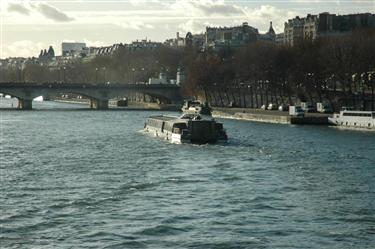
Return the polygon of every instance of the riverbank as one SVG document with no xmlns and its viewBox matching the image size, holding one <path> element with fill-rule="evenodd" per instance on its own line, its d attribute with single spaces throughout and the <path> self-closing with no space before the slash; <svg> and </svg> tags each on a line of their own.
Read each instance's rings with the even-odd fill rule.
<svg viewBox="0 0 375 249">
<path fill-rule="evenodd" d="M 226 108 L 214 107 L 212 113 L 212 117 L 244 120 L 269 123 L 288 124 L 296 124 L 301 125 L 305 124 L 316 125 L 328 125 L 328 118 L 329 114 L 312 113 L 308 113 L 303 117 L 294 117 L 290 116 L 288 112 L 274 111 L 246 108 Z"/>
</svg>

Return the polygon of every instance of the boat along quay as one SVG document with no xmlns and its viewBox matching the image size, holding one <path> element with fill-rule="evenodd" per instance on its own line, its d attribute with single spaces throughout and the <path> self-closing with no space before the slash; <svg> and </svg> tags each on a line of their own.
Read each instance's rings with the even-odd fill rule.
<svg viewBox="0 0 375 249">
<path fill-rule="evenodd" d="M 328 118 L 330 116 L 329 114 L 313 113 L 306 113 L 305 116 L 301 117 L 290 116 L 288 112 L 284 112 L 275 110 L 267 110 L 244 108 L 226 108 L 214 107 L 212 113 L 212 115 L 215 117 L 246 120 L 270 123 L 288 124 L 307 125 L 329 125 Z"/>
</svg>

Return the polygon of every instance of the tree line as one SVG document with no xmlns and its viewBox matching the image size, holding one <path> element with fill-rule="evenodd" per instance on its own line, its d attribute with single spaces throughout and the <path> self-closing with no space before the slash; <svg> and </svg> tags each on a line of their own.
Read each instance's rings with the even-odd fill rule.
<svg viewBox="0 0 375 249">
<path fill-rule="evenodd" d="M 38 64 L 28 64 L 22 69 L 0 67 L 0 81 L 53 82 L 99 83 L 106 82 L 113 82 L 125 84 L 147 82 L 149 77 L 157 77 L 161 70 L 171 79 L 176 79 L 177 68 L 182 68 L 186 75 L 186 80 L 182 87 L 183 94 L 187 96 L 193 96 L 207 100 L 213 106 L 233 106 L 258 108 L 262 105 L 272 104 L 294 104 L 299 101 L 320 102 L 329 102 L 333 108 L 339 105 L 357 105 L 366 109 L 374 109 L 374 104 L 375 72 L 375 29 L 366 29 L 340 35 L 323 37 L 313 40 L 300 40 L 293 46 L 281 45 L 265 41 L 258 41 L 239 48 L 225 47 L 217 51 L 187 47 L 178 49 L 164 46 L 150 50 L 128 50 L 124 48 L 117 50 L 114 54 L 99 56 L 87 61 L 81 59 L 73 60 L 62 66 L 45 66 Z"/>
<path fill-rule="evenodd" d="M 233 105 L 241 107 L 249 107 L 258 108 L 265 104 L 295 104 L 299 101 L 318 102 L 328 102 L 333 108 L 343 105 L 356 105 L 361 108 L 374 110 L 375 68 L 375 30 L 363 30 L 339 36 L 323 37 L 313 40 L 306 40 L 300 41 L 293 46 L 280 46 L 270 42 L 260 41 L 239 49 L 225 49 L 217 53 L 200 53 L 190 57 L 188 65 L 188 82 L 185 86 L 190 95 L 198 93 L 214 105 L 219 106 Z"/>
</svg>

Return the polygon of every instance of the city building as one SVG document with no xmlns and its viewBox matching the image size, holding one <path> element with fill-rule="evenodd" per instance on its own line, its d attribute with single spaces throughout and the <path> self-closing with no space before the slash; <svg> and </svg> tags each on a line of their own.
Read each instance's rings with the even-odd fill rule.
<svg viewBox="0 0 375 249">
<path fill-rule="evenodd" d="M 340 35 L 350 32 L 357 29 L 366 28 L 375 28 L 375 14 L 367 13 L 352 14 L 346 15 L 340 15 L 332 14 L 325 12 L 318 15 L 314 15 L 308 14 L 306 17 L 302 18 L 298 16 L 285 22 L 284 27 L 284 43 L 294 46 L 297 42 L 305 39 L 309 39 L 313 40 L 319 37 L 329 36 Z"/>
<path fill-rule="evenodd" d="M 70 55 L 75 54 L 78 52 L 82 51 L 86 46 L 86 44 L 85 43 L 71 42 L 63 42 L 62 45 L 62 56 L 66 56 Z"/>
<path fill-rule="evenodd" d="M 259 34 L 259 38 L 260 40 L 264 40 L 268 41 L 275 42 L 276 38 L 276 34 L 274 30 L 272 25 L 272 21 L 271 20 L 269 30 L 264 34 Z"/>
<path fill-rule="evenodd" d="M 356 29 L 363 28 L 371 28 L 375 27 L 375 14 L 367 13 L 354 14 L 344 15 L 340 15 L 330 14 L 327 12 L 319 14 L 319 20 L 318 29 L 321 35 L 328 35 L 337 33 L 348 32 Z"/>
<path fill-rule="evenodd" d="M 54 50 L 52 46 L 49 46 L 48 52 L 46 49 L 40 51 L 40 53 L 38 57 L 38 61 L 41 65 L 48 64 L 54 60 L 55 58 L 55 54 Z M 35 64 L 34 62 L 33 64 Z"/>
<path fill-rule="evenodd" d="M 163 71 L 159 73 L 159 77 L 157 78 L 149 78 L 148 84 L 170 84 L 179 85 L 183 84 L 186 80 L 186 77 L 184 71 L 179 67 L 178 67 L 176 75 L 176 79 L 170 79 L 168 80 L 167 76 Z"/>
<path fill-rule="evenodd" d="M 0 65 L 2 68 L 9 69 L 22 69 L 24 66 L 24 64 L 27 59 L 28 58 L 20 57 L 8 57 L 10 58 L 2 59 L 0 61 Z"/>
<path fill-rule="evenodd" d="M 245 21 L 242 25 L 233 27 L 206 27 L 205 40 L 205 48 L 218 48 L 222 46 L 238 47 L 256 41 L 258 37 L 258 29 L 250 26 Z"/>
<path fill-rule="evenodd" d="M 150 40 L 144 39 L 144 40 L 137 41 L 139 40 L 133 41 L 133 42 L 129 44 L 125 44 L 124 47 L 129 50 L 150 50 L 158 48 L 162 46 L 163 44 L 160 42 L 154 42 Z"/>
<path fill-rule="evenodd" d="M 152 84 L 168 84 L 168 81 L 165 73 L 164 72 L 160 72 L 159 75 L 159 77 L 157 78 L 149 78 L 149 82 L 147 83 Z"/>
<path fill-rule="evenodd" d="M 318 29 L 319 17 L 316 15 L 312 15 L 308 14 L 306 18 L 304 18 L 303 31 L 303 38 L 306 39 L 315 40 L 317 37 Z"/>
<path fill-rule="evenodd" d="M 114 44 L 110 46 L 94 47 L 83 48 L 81 52 L 86 56 L 84 57 L 94 57 L 98 55 L 110 55 L 116 52 L 117 50 L 126 46 L 121 43 L 117 44 Z"/>
<path fill-rule="evenodd" d="M 176 34 L 176 38 L 168 39 L 164 42 L 164 45 L 171 47 L 185 47 L 186 44 L 185 39 L 186 38 L 180 37 L 180 35 L 178 31 Z"/>
<path fill-rule="evenodd" d="M 304 19 L 297 16 L 296 18 L 290 19 L 289 18 L 288 22 L 285 22 L 284 29 L 284 43 L 288 44 L 292 46 L 298 41 L 303 39 L 303 35 Z"/>
<path fill-rule="evenodd" d="M 275 40 L 276 44 L 280 44 L 280 45 L 284 44 L 284 33 L 278 33 L 280 34 L 276 34 Z"/>
</svg>

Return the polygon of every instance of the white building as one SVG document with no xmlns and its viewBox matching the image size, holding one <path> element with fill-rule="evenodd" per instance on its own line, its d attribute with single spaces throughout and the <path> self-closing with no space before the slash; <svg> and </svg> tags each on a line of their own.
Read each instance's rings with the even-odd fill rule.
<svg viewBox="0 0 375 249">
<path fill-rule="evenodd" d="M 166 76 L 165 73 L 161 72 L 159 75 L 159 78 L 149 78 L 149 84 L 168 84 L 168 81 Z"/>
<path fill-rule="evenodd" d="M 86 48 L 86 44 L 85 43 L 71 42 L 63 42 L 62 45 L 62 55 L 65 56 L 69 55 L 70 54 L 75 54 L 80 52 Z"/>
</svg>

